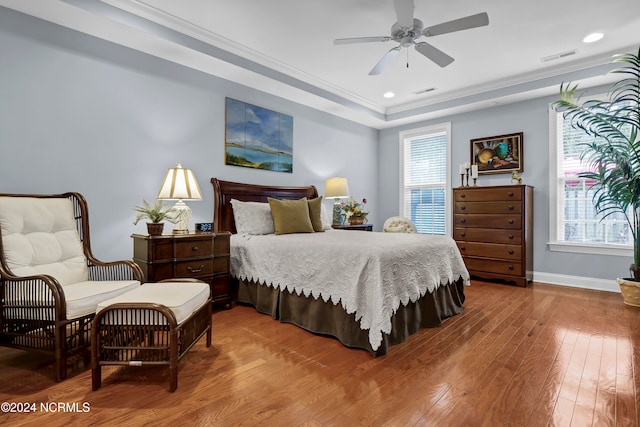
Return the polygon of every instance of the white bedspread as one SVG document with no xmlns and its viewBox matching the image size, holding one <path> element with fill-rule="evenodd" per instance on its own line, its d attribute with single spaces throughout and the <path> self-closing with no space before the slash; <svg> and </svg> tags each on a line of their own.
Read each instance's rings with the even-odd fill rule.
<svg viewBox="0 0 640 427">
<path fill-rule="evenodd" d="M 461 277 L 468 285 L 469 275 L 454 240 L 448 237 L 413 234 L 331 230 L 321 233 L 247 236 L 233 235 L 231 241 L 231 273 L 234 277 L 245 280 L 251 280 L 271 286 L 342 305 L 348 314 L 355 313 L 362 329 L 369 331 L 369 340 L 373 350 L 377 350 L 382 340 L 382 334 L 391 332 L 391 318 L 401 303 L 405 305 L 436 289 L 440 285 L 454 282 Z"/>
</svg>

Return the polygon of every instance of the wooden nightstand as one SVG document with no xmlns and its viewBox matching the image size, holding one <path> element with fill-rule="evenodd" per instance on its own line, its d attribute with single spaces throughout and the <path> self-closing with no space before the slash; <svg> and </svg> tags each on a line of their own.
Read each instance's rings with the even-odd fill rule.
<svg viewBox="0 0 640 427">
<path fill-rule="evenodd" d="M 333 230 L 334 229 L 341 230 L 353 230 L 368 231 L 372 231 L 373 229 L 373 224 L 363 224 L 353 225 L 345 224 L 343 225 L 332 225 Z"/>
<path fill-rule="evenodd" d="M 194 278 L 210 283 L 213 304 L 222 304 L 229 308 L 231 301 L 231 293 L 229 280 L 230 258 L 230 232 L 208 233 L 191 233 L 187 234 L 165 234 L 156 236 L 133 234 L 134 255 L 133 260 L 142 268 L 146 281 L 151 282 L 174 278 Z"/>
</svg>

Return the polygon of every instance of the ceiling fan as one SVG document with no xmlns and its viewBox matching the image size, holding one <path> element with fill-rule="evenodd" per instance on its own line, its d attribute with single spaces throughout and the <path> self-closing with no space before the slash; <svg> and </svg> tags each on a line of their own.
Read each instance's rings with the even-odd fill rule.
<svg viewBox="0 0 640 427">
<path fill-rule="evenodd" d="M 420 37 L 430 37 L 488 25 L 489 21 L 487 13 L 485 12 L 461 18 L 424 28 L 421 20 L 414 18 L 414 0 L 394 0 L 394 7 L 398 21 L 391 26 L 391 36 L 344 38 L 334 40 L 334 45 L 374 42 L 386 42 L 392 40 L 401 44 L 389 50 L 370 71 L 368 75 L 376 75 L 381 73 L 402 48 L 414 45 L 417 51 L 441 67 L 445 67 L 453 62 L 453 58 L 430 44 L 425 42 L 415 42 Z"/>
</svg>

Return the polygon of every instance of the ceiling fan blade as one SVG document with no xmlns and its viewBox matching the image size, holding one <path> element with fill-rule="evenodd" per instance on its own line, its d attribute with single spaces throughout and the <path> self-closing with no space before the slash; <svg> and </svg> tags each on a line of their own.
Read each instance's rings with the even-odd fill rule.
<svg viewBox="0 0 640 427">
<path fill-rule="evenodd" d="M 474 28 L 489 25 L 489 20 L 487 12 L 481 13 L 461 18 L 435 25 L 427 28 L 423 30 L 423 35 L 428 37 Z"/>
<path fill-rule="evenodd" d="M 441 67 L 445 67 L 452 63 L 454 59 L 445 53 L 431 45 L 425 42 L 415 43 L 415 49 L 420 53 Z"/>
<path fill-rule="evenodd" d="M 376 42 L 385 42 L 393 39 L 388 36 L 378 36 L 376 37 L 367 37 L 347 38 L 335 39 L 333 43 L 334 45 L 349 44 L 359 43 Z"/>
<path fill-rule="evenodd" d="M 397 46 L 386 53 L 379 61 L 369 73 L 369 75 L 376 75 L 381 74 L 391 61 L 401 50 L 401 46 Z"/>
<path fill-rule="evenodd" d="M 415 9 L 413 0 L 394 0 L 394 6 L 396 13 L 398 23 L 401 27 L 408 28 L 412 28 L 414 25 L 414 9 Z"/>
</svg>

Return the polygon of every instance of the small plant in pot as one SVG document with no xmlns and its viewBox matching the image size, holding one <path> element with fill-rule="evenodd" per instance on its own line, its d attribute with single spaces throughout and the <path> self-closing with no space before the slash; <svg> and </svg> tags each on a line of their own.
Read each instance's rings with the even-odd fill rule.
<svg viewBox="0 0 640 427">
<path fill-rule="evenodd" d="M 169 208 L 165 208 L 162 201 L 159 200 L 152 204 L 143 199 L 143 206 L 137 206 L 133 209 L 138 213 L 134 221 L 135 226 L 141 219 L 148 219 L 147 225 L 148 235 L 159 235 L 163 233 L 164 221 L 175 223 L 175 221 Z"/>
<path fill-rule="evenodd" d="M 561 100 L 553 104 L 554 109 L 563 113 L 566 118 L 570 118 L 572 127 L 583 131 L 594 138 L 583 146 L 581 157 L 588 167 L 588 171 L 577 175 L 592 182 L 594 206 L 603 219 L 615 214 L 621 214 L 626 220 L 632 233 L 634 254 L 630 272 L 633 277 L 628 279 L 618 279 L 625 304 L 640 307 L 640 240 L 638 234 L 640 222 L 640 48 L 637 54 L 626 54 L 616 55 L 613 62 L 624 63 L 622 67 L 610 72 L 625 75 L 621 80 L 614 84 L 610 92 L 611 99 L 607 101 L 593 100 L 582 102 L 576 95 L 577 85 L 562 85 L 560 91 Z"/>
</svg>

